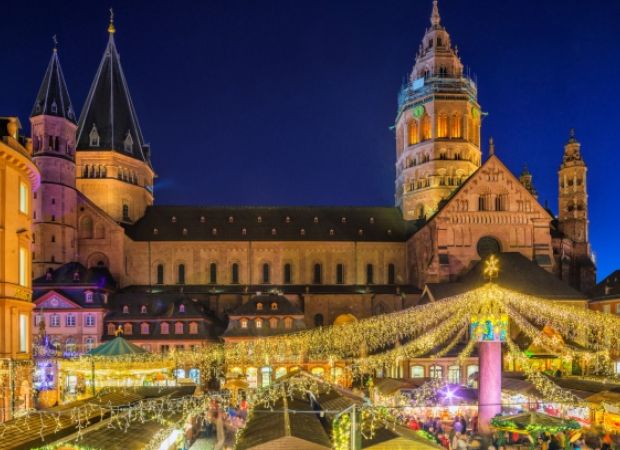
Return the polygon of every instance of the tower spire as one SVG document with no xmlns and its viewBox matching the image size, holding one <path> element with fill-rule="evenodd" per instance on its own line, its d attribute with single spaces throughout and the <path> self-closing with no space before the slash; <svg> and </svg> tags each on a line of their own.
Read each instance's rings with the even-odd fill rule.
<svg viewBox="0 0 620 450">
<path fill-rule="evenodd" d="M 110 15 L 110 19 L 108 28 L 108 32 L 113 35 L 116 31 L 114 23 L 114 15 L 113 8 L 111 8 L 109 9 Z"/>
<path fill-rule="evenodd" d="M 489 140 L 489 156 L 491 156 L 495 154 L 495 146 L 493 137 L 490 137 Z"/>
<path fill-rule="evenodd" d="M 53 51 L 56 52 L 57 52 L 58 41 L 57 36 L 55 33 L 52 37 L 53 45 Z"/>
<path fill-rule="evenodd" d="M 437 0 L 433 0 L 433 5 L 432 12 L 430 20 L 432 25 L 435 27 L 439 25 L 440 23 L 440 17 L 438 9 L 438 2 Z"/>
</svg>

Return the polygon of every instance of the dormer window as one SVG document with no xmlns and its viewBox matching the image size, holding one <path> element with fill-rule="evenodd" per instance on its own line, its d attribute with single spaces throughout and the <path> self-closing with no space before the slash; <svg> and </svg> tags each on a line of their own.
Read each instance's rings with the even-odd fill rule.
<svg viewBox="0 0 620 450">
<path fill-rule="evenodd" d="M 277 232 L 276 228 L 273 228 L 271 231 L 271 233 L 274 237 L 277 233 Z"/>
<path fill-rule="evenodd" d="M 76 270 L 73 274 L 73 280 L 74 282 L 79 281 L 80 281 L 80 275 L 79 271 Z"/>
<path fill-rule="evenodd" d="M 203 223 L 207 222 L 206 221 L 206 218 L 203 216 L 200 217 L 200 222 Z"/>
<path fill-rule="evenodd" d="M 263 217 L 259 216 L 258 215 L 257 220 L 258 223 L 262 223 L 262 218 Z"/>
<path fill-rule="evenodd" d="M 212 234 L 213 236 L 217 235 L 217 228 L 213 228 L 212 230 Z"/>
<path fill-rule="evenodd" d="M 92 303 L 93 301 L 93 292 L 91 291 L 86 291 L 85 294 L 85 302 L 88 303 Z"/>
<path fill-rule="evenodd" d="M 128 132 L 123 144 L 124 146 L 124 151 L 128 153 L 133 153 L 133 145 L 134 143 L 130 132 Z"/>
<path fill-rule="evenodd" d="M 341 223 L 345 224 L 346 222 L 347 224 L 347 219 L 346 217 L 342 217 L 341 219 Z"/>
<path fill-rule="evenodd" d="M 89 142 L 91 147 L 99 147 L 100 143 L 100 137 L 97 129 L 95 124 L 93 124 L 93 126 L 89 134 Z"/>
<path fill-rule="evenodd" d="M 314 224 L 319 223 L 319 220 L 317 216 L 315 216 L 313 220 L 313 222 L 316 223 Z"/>
<path fill-rule="evenodd" d="M 390 229 L 388 229 L 387 232 L 388 235 L 391 235 L 392 234 L 392 230 Z"/>
<path fill-rule="evenodd" d="M 147 313 L 147 309 L 146 305 L 142 305 L 140 310 L 141 314 L 145 314 Z"/>
<path fill-rule="evenodd" d="M 57 105 L 55 101 L 53 101 L 51 105 L 51 112 L 54 114 L 56 114 L 58 111 Z"/>
<path fill-rule="evenodd" d="M 329 232 L 330 236 L 334 236 L 335 235 L 335 231 L 332 227 Z"/>
<path fill-rule="evenodd" d="M 291 218 L 288 216 L 286 216 L 285 221 L 286 223 L 290 223 L 291 222 Z"/>
<path fill-rule="evenodd" d="M 272 302 L 270 306 L 270 308 L 273 312 L 274 311 L 278 310 L 278 304 L 276 302 Z"/>
<path fill-rule="evenodd" d="M 375 221 L 374 217 L 370 217 L 369 222 L 371 223 L 369 224 L 374 224 L 375 222 Z"/>
<path fill-rule="evenodd" d="M 300 234 L 301 236 L 305 236 L 306 234 L 306 232 L 304 228 L 300 229 Z"/>
<path fill-rule="evenodd" d="M 229 216 L 228 219 L 228 223 L 232 223 L 230 224 L 234 223 L 234 218 L 233 216 Z"/>
<path fill-rule="evenodd" d="M 257 311 L 262 311 L 263 309 L 263 303 L 260 303 L 260 302 L 256 304 L 256 307 Z"/>
<path fill-rule="evenodd" d="M 183 228 L 182 233 L 184 236 L 187 236 L 188 232 L 187 228 Z"/>
<path fill-rule="evenodd" d="M 125 314 L 129 314 L 129 307 L 126 305 L 124 305 L 122 309 L 122 313 Z"/>
<path fill-rule="evenodd" d="M 185 306 L 184 304 L 180 304 L 179 307 L 179 313 L 185 313 Z"/>
<path fill-rule="evenodd" d="M 172 223 L 176 223 L 177 219 L 176 216 L 172 216 L 171 221 Z"/>
<path fill-rule="evenodd" d="M 158 235 L 158 228 L 154 228 L 153 230 L 153 234 L 156 235 Z"/>
<path fill-rule="evenodd" d="M 247 229 L 245 228 L 243 228 L 241 233 L 243 236 L 247 235 Z"/>
<path fill-rule="evenodd" d="M 363 229 L 359 229 L 358 231 L 358 235 L 362 236 L 363 234 Z"/>
</svg>

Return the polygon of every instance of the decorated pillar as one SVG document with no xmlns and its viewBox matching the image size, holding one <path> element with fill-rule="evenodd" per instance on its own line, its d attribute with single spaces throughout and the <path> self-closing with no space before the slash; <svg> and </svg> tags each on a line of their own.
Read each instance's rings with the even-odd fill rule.
<svg viewBox="0 0 620 450">
<path fill-rule="evenodd" d="M 480 343 L 479 348 L 479 401 L 478 424 L 479 429 L 482 434 L 491 434 L 490 423 L 492 418 L 501 413 L 501 376 L 502 362 L 501 341 L 485 341 Z"/>
</svg>

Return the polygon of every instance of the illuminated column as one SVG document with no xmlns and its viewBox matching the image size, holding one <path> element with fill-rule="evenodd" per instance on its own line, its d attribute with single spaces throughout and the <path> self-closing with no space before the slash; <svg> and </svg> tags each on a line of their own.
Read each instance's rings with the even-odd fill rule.
<svg viewBox="0 0 620 450">
<path fill-rule="evenodd" d="M 482 434 L 490 434 L 490 420 L 496 415 L 501 413 L 501 373 L 502 367 L 501 346 L 501 342 L 497 341 L 484 341 L 479 344 L 479 408 L 478 419 L 479 429 Z"/>
</svg>

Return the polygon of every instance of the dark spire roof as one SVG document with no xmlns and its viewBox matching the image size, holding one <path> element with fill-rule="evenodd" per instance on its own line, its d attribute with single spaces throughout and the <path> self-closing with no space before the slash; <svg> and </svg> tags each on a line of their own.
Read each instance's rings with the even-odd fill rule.
<svg viewBox="0 0 620 450">
<path fill-rule="evenodd" d="M 150 159 L 148 146 L 144 144 L 144 140 L 122 68 L 114 37 L 116 31 L 111 21 L 108 29 L 109 35 L 109 41 L 91 87 L 79 120 L 77 137 L 77 147 L 78 151 L 89 150 L 113 150 L 146 162 L 150 165 Z"/>
<path fill-rule="evenodd" d="M 76 118 L 69 95 L 64 76 L 60 64 L 56 47 L 54 47 L 51 58 L 37 96 L 36 100 L 31 113 L 31 117 L 42 115 L 48 115 L 62 117 L 76 124 Z"/>
</svg>

